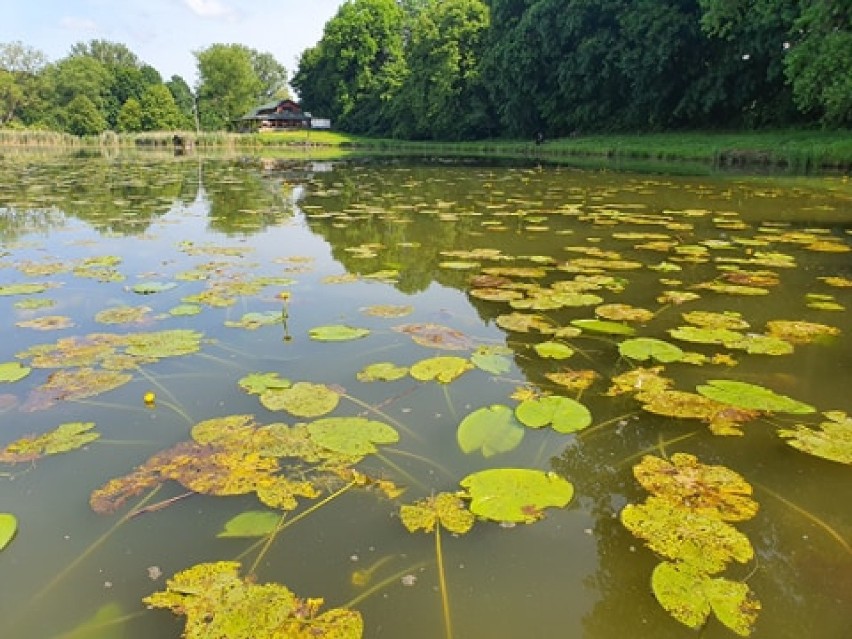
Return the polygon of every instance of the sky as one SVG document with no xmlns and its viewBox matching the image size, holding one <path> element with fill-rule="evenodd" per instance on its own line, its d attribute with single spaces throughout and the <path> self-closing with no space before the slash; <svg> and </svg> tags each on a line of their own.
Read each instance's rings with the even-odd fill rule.
<svg viewBox="0 0 852 639">
<path fill-rule="evenodd" d="M 192 51 L 202 50 L 213 44 L 243 44 L 262 53 L 270 53 L 286 68 L 291 78 L 297 67 L 298 57 L 304 49 L 318 43 L 325 25 L 345 0 L 3 0 L 0 21 L 0 43 L 19 41 L 46 54 L 51 63 L 65 57 L 73 44 L 98 39 L 124 44 L 144 62 L 156 68 L 166 82 L 174 75 L 181 75 L 193 88 L 197 81 L 196 61 Z"/>
</svg>

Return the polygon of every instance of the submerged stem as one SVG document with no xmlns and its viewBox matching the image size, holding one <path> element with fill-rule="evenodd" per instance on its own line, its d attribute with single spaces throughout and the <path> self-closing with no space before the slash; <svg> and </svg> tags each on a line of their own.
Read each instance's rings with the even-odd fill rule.
<svg viewBox="0 0 852 639">
<path fill-rule="evenodd" d="M 408 435 L 417 440 L 422 441 L 420 437 L 412 430 L 408 427 L 376 407 L 369 404 L 355 397 L 345 393 L 340 393 L 340 396 L 363 408 L 368 411 L 373 413 L 381 417 L 391 423 L 399 429 L 403 431 Z"/>
<path fill-rule="evenodd" d="M 454 419 L 458 419 L 458 417 L 452 401 L 452 399 L 449 393 L 449 389 L 447 384 L 442 384 L 442 388 L 443 392 L 450 414 Z"/>
<path fill-rule="evenodd" d="M 852 546 L 836 531 L 828 524 L 813 514 L 801 507 L 761 484 L 755 483 L 753 484 L 804 517 L 820 527 L 830 536 L 838 542 L 848 554 L 852 554 Z"/>
<path fill-rule="evenodd" d="M 441 525 L 437 523 L 435 527 L 436 557 L 441 597 L 445 632 L 446 639 L 452 639 L 453 635 L 448 593 L 444 568 L 443 563 L 443 557 L 440 531 Z"/>
<path fill-rule="evenodd" d="M 112 526 L 72 561 L 61 571 L 45 586 L 32 597 L 32 601 L 38 600 L 53 588 L 109 538 L 116 530 L 129 520 L 157 494 L 161 487 L 159 484 L 149 492 L 135 507 L 131 509 Z"/>
<path fill-rule="evenodd" d="M 412 572 L 426 565 L 427 561 L 422 561 L 395 573 L 374 585 L 358 595 L 340 607 L 344 609 L 350 609 L 373 595 L 377 592 L 395 582 L 403 577 L 407 574 Z"/>
</svg>

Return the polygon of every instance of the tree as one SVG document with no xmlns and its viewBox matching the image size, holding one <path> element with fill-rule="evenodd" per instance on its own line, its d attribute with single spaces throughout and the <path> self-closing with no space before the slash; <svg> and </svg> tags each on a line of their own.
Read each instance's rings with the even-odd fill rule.
<svg viewBox="0 0 852 639">
<path fill-rule="evenodd" d="M 158 84 L 148 88 L 142 98 L 141 103 L 141 124 L 143 130 L 170 130 L 179 128 L 182 120 L 181 114 L 168 88 L 164 85 Z"/>
<path fill-rule="evenodd" d="M 351 0 L 342 5 L 335 16 L 326 23 L 322 37 L 317 45 L 303 52 L 297 72 L 292 81 L 305 107 L 313 112 L 334 119 L 340 127 L 353 132 L 368 133 L 380 133 L 390 130 L 391 103 L 405 76 L 404 37 L 405 15 L 395 0 Z"/>
<path fill-rule="evenodd" d="M 48 62 L 45 53 L 17 42 L 0 43 L 0 127 L 5 125 L 16 119 L 21 119 L 23 114 L 40 101 L 42 84 L 40 76 Z"/>
<path fill-rule="evenodd" d="M 84 94 L 80 93 L 69 102 L 63 110 L 63 118 L 64 130 L 74 135 L 82 136 L 99 134 L 106 130 L 108 125 L 102 113 L 89 97 Z"/>
<path fill-rule="evenodd" d="M 251 50 L 242 45 L 234 44 L 229 45 L 215 44 L 206 49 L 195 52 L 200 78 L 197 90 L 198 102 L 198 113 L 201 127 L 206 130 L 222 130 L 230 127 L 235 119 L 243 115 L 256 105 L 256 101 L 262 90 L 262 83 L 253 68 Z"/>
<path fill-rule="evenodd" d="M 141 103 L 135 98 L 131 97 L 123 104 L 117 118 L 117 129 L 121 132 L 137 132 L 143 130 L 142 121 L 142 117 L 143 113 Z"/>
<path fill-rule="evenodd" d="M 122 66 L 138 68 L 142 66 L 138 58 L 126 45 L 100 39 L 93 39 L 87 43 L 81 42 L 75 43 L 71 48 L 68 57 L 92 57 L 108 67 L 118 67 Z"/>
<path fill-rule="evenodd" d="M 394 133 L 410 138 L 464 139 L 483 135 L 488 129 L 492 117 L 487 106 L 487 97 L 480 67 L 489 21 L 488 7 L 480 0 L 429 0 L 416 15 L 411 28 L 410 41 L 406 50 L 408 73 L 400 90 L 394 98 Z"/>
<path fill-rule="evenodd" d="M 179 128 L 184 129 L 195 129 L 195 98 L 189 86 L 181 76 L 177 75 L 173 75 L 165 85 L 171 93 L 175 103 L 181 113 L 182 117 L 181 123 Z"/>
<path fill-rule="evenodd" d="M 258 98 L 258 102 L 265 102 L 275 98 L 283 99 L 289 95 L 287 84 L 287 69 L 282 65 L 269 53 L 263 53 L 250 49 L 251 63 L 252 67 L 260 82 L 261 86 Z"/>
<path fill-rule="evenodd" d="M 802 11 L 793 26 L 791 39 L 787 42 L 789 50 L 785 60 L 785 74 L 792 87 L 795 103 L 803 112 L 817 113 L 824 123 L 832 125 L 852 125 L 852 10 L 847 2 L 832 0 L 815 0 L 801 3 Z"/>
</svg>

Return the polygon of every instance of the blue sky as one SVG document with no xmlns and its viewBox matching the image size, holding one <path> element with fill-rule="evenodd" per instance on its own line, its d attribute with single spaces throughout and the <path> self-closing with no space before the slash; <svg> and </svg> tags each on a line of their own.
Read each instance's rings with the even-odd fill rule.
<svg viewBox="0 0 852 639">
<path fill-rule="evenodd" d="M 20 41 L 45 53 L 52 62 L 65 57 L 74 43 L 100 39 L 123 43 L 141 59 L 156 68 L 166 81 L 174 74 L 180 75 L 193 87 L 197 81 L 195 59 L 192 53 L 215 43 L 240 43 L 259 51 L 271 53 L 293 75 L 299 54 L 320 39 L 325 22 L 334 15 L 344 0 L 5 0 L 0 19 L 0 42 Z"/>
</svg>

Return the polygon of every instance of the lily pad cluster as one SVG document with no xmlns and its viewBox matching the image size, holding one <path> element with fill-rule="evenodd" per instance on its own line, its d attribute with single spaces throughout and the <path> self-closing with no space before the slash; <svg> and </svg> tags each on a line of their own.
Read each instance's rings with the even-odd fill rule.
<svg viewBox="0 0 852 639">
<path fill-rule="evenodd" d="M 740 636 L 750 636 L 761 605 L 747 584 L 719 576 L 731 562 L 746 563 L 753 559 L 754 551 L 749 539 L 730 523 L 750 520 L 758 512 L 758 504 L 751 498 L 752 488 L 738 473 L 722 466 L 701 464 L 695 456 L 676 452 L 669 460 L 647 455 L 633 468 L 636 479 L 651 494 L 642 504 L 628 504 L 620 514 L 622 524 L 664 560 L 654 569 L 651 580 L 652 591 L 662 607 L 678 621 L 691 628 L 697 629 L 704 625 L 711 613 L 723 624 Z"/>
</svg>

